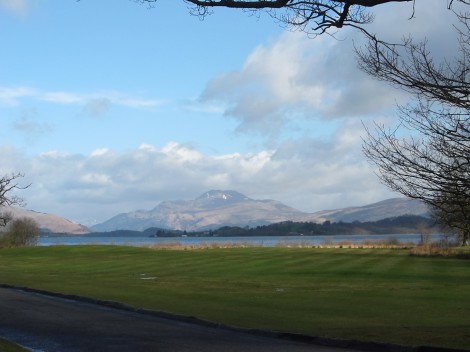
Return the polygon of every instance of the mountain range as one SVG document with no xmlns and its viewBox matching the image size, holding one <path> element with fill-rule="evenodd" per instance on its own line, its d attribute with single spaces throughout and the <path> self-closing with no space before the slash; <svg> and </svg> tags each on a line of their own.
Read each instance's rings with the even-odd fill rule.
<svg viewBox="0 0 470 352">
<path fill-rule="evenodd" d="M 211 190 L 192 200 L 163 201 L 151 210 L 140 210 L 117 215 L 102 223 L 89 228 L 58 216 L 15 207 L 4 207 L 1 212 L 10 212 L 14 218 L 29 217 L 35 220 L 43 232 L 60 233 L 66 233 L 80 235 L 92 232 L 106 232 L 118 230 L 127 230 L 142 231 L 152 227 L 164 229 L 194 231 L 202 231 L 219 228 L 225 226 L 253 227 L 286 221 L 322 223 L 326 221 L 336 222 L 373 221 L 405 215 L 411 215 L 428 216 L 428 209 L 422 202 L 405 198 L 394 198 L 363 206 L 320 211 L 313 213 L 302 212 L 275 200 L 258 200 L 252 199 L 238 192 L 230 190 Z"/>
<path fill-rule="evenodd" d="M 326 221 L 338 222 L 369 221 L 374 221 L 402 215 L 414 215 L 427 216 L 429 209 L 420 201 L 403 198 L 395 198 L 364 206 L 322 211 L 314 213 L 308 213 L 295 209 L 275 200 L 255 200 L 233 190 L 213 190 L 205 193 L 193 200 L 164 201 L 151 210 L 141 210 L 120 214 L 100 224 L 93 226 L 92 230 L 101 232 L 121 229 L 142 231 L 151 227 L 191 231 L 200 231 L 219 228 L 223 226 L 257 226 L 286 221 L 314 222 L 319 223 Z"/>
</svg>

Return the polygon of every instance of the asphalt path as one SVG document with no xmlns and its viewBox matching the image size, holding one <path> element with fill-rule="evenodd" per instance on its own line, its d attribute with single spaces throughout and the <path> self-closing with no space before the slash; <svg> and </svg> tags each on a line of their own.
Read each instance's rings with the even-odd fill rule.
<svg viewBox="0 0 470 352">
<path fill-rule="evenodd" d="M 353 351 L 352 349 L 320 346 L 301 342 L 258 335 L 223 328 L 211 327 L 158 317 L 131 311 L 106 307 L 101 305 L 81 302 L 13 289 L 0 288 L 0 336 L 16 342 L 34 351 L 57 352 L 100 351 L 132 352 L 147 351 L 157 352 L 162 351 L 181 352 L 185 351 L 250 352 L 275 352 L 279 351 L 300 352 L 338 352 Z"/>
</svg>

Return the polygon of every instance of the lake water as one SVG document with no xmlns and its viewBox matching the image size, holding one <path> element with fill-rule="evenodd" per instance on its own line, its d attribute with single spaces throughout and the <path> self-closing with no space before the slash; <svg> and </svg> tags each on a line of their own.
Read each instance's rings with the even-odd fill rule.
<svg viewBox="0 0 470 352">
<path fill-rule="evenodd" d="M 307 245 L 336 244 L 345 241 L 355 243 L 359 243 L 367 241 L 382 241 L 397 240 L 402 243 L 419 243 L 421 237 L 417 234 L 401 234 L 397 235 L 346 235 L 324 236 L 284 236 L 246 237 L 183 237 L 165 238 L 143 237 L 112 237 L 72 236 L 62 236 L 40 237 L 38 245 L 42 246 L 59 245 L 74 245 L 97 244 L 140 246 L 167 245 L 176 244 L 184 246 L 188 246 L 204 244 L 210 245 L 211 244 L 244 244 L 256 246 L 273 247 L 279 245 L 286 245 L 297 246 L 302 244 Z M 431 240 L 438 240 L 440 235 L 432 235 Z"/>
</svg>

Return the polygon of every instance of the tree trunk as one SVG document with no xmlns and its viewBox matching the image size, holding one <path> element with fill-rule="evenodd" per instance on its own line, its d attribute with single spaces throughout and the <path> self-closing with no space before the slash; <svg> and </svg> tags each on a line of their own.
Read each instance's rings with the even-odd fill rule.
<svg viewBox="0 0 470 352">
<path fill-rule="evenodd" d="M 470 231 L 465 231 L 464 233 L 463 231 L 462 238 L 462 246 L 467 246 L 469 245 Z"/>
</svg>

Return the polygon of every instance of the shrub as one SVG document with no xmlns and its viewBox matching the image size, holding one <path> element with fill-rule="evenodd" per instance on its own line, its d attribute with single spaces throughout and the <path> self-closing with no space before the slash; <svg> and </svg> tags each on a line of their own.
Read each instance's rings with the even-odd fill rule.
<svg viewBox="0 0 470 352">
<path fill-rule="evenodd" d="M 4 247 L 32 246 L 37 245 L 40 230 L 37 224 L 33 219 L 24 217 L 26 218 L 19 218 L 14 220 L 9 223 L 6 231 L 0 239 L 0 245 Z"/>
</svg>

